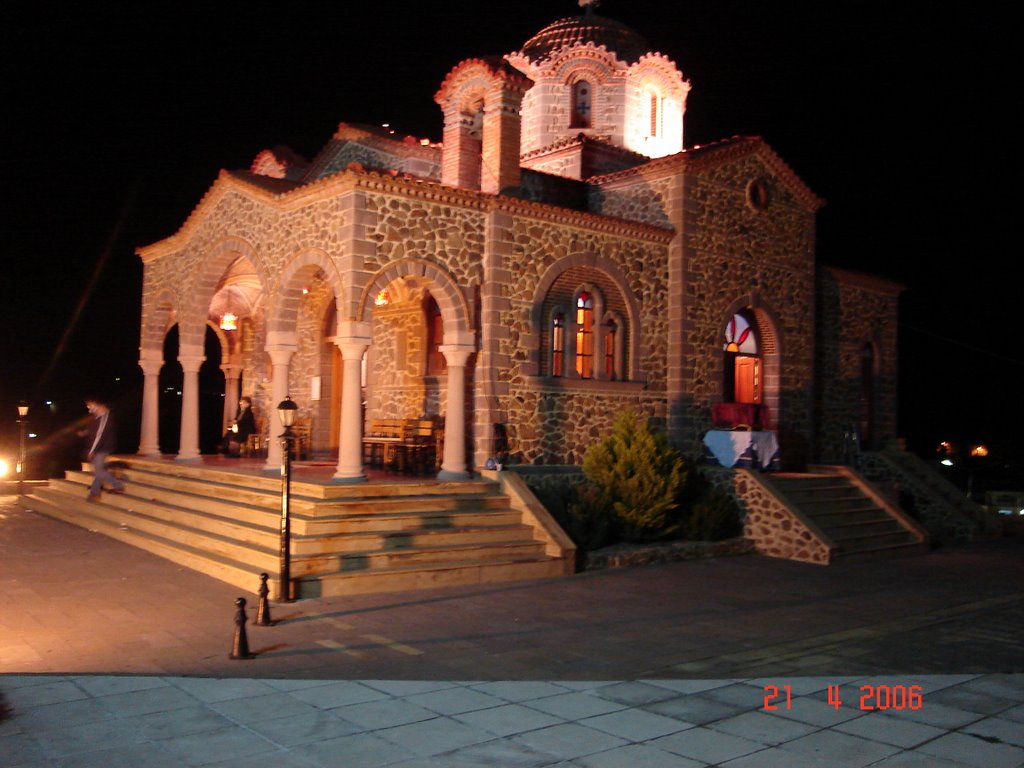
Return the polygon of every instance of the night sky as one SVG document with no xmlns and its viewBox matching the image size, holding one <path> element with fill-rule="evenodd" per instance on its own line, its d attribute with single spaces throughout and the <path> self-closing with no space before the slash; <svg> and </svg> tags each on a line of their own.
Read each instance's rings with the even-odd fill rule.
<svg viewBox="0 0 1024 768">
<path fill-rule="evenodd" d="M 447 72 L 464 57 L 509 53 L 552 20 L 580 12 L 574 0 L 368 4 L 372 13 L 338 0 L 289 4 L 153 2 L 131 6 L 23 4 L 7 9 L 0 30 L 0 86 L 3 96 L 0 321 L 0 435 L 13 433 L 16 401 L 58 401 L 57 421 L 80 415 L 83 391 L 141 390 L 137 359 L 142 265 L 133 250 L 175 232 L 223 168 L 247 168 L 258 151 L 283 143 L 309 159 L 327 142 L 339 122 L 389 123 L 400 132 L 440 140 L 441 114 L 432 97 Z M 1000 450 L 1013 450 L 1020 419 L 1012 402 L 1024 369 L 1017 333 L 1019 245 L 1010 239 L 1017 199 L 1010 111 L 1019 100 L 1007 13 L 994 3 L 941 7 L 935 2 L 785 2 L 605 0 L 599 12 L 630 25 L 676 62 L 692 85 L 685 122 L 687 147 L 739 134 L 762 136 L 827 204 L 819 215 L 819 261 L 894 279 L 907 286 L 901 301 L 901 430 L 915 450 L 925 454 L 938 439 L 992 443 Z"/>
</svg>

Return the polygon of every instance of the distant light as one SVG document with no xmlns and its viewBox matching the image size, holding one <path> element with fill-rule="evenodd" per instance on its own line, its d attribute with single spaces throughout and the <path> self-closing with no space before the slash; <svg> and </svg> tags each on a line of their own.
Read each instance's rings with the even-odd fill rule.
<svg viewBox="0 0 1024 768">
<path fill-rule="evenodd" d="M 970 455 L 976 457 L 984 457 L 988 456 L 989 452 L 987 446 L 983 445 L 977 445 L 971 447 L 970 451 Z"/>
<path fill-rule="evenodd" d="M 423 146 L 429 146 L 430 144 L 430 139 L 428 138 L 424 138 L 420 140 L 420 144 Z"/>
<path fill-rule="evenodd" d="M 374 304 L 377 306 L 387 306 L 390 302 L 390 297 L 389 293 L 387 289 L 383 289 L 379 291 L 374 300 Z"/>
<path fill-rule="evenodd" d="M 37 438 L 38 436 L 38 434 L 33 432 L 29 432 L 27 435 L 28 438 Z"/>
<path fill-rule="evenodd" d="M 940 461 L 942 465 L 950 467 L 954 465 L 954 463 L 951 459 L 947 458 Z"/>
<path fill-rule="evenodd" d="M 46 406 L 51 406 L 53 405 L 53 401 L 49 400 L 45 400 L 47 401 L 44 401 Z"/>
<path fill-rule="evenodd" d="M 0 459 L 0 477 L 5 477 L 9 474 L 10 470 L 10 466 L 8 462 L 4 459 Z"/>
<path fill-rule="evenodd" d="M 308 286 L 304 286 L 302 289 L 302 293 L 303 295 L 307 295 L 311 292 Z"/>
<path fill-rule="evenodd" d="M 228 311 L 221 317 L 220 327 L 222 330 L 229 331 L 237 330 L 237 315 Z"/>
</svg>

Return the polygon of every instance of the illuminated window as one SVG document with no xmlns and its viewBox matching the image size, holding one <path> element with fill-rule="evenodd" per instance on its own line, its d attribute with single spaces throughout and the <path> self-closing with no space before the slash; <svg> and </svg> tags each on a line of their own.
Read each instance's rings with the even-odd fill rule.
<svg viewBox="0 0 1024 768">
<path fill-rule="evenodd" d="M 586 80 L 580 80 L 572 85 L 572 102 L 570 127 L 591 128 L 592 98 L 592 87 Z"/>
<path fill-rule="evenodd" d="M 761 362 L 755 329 L 752 318 L 744 313 L 736 313 L 725 327 L 723 342 L 724 358 L 723 402 L 730 402 L 756 404 L 761 402 L 762 393 L 761 370 Z"/>
<path fill-rule="evenodd" d="M 387 306 L 390 302 L 390 295 L 387 289 L 383 289 L 379 291 L 374 300 L 374 304 L 377 306 Z"/>
<path fill-rule="evenodd" d="M 576 308 L 576 370 L 580 378 L 588 379 L 593 377 L 594 331 L 594 306 L 593 297 L 587 291 L 583 291 L 577 296 Z"/>
<path fill-rule="evenodd" d="M 564 375 L 565 331 L 565 315 L 561 312 L 557 312 L 552 319 L 552 343 L 551 376 L 560 377 Z"/>
<path fill-rule="evenodd" d="M 743 314 L 735 314 L 727 325 L 725 332 L 724 351 L 729 352 L 751 354 L 756 354 L 758 350 L 756 339 L 749 322 Z"/>
<path fill-rule="evenodd" d="M 606 323 L 604 349 L 605 377 L 609 380 L 615 380 L 619 378 L 616 360 L 618 325 L 614 320 L 610 320 Z"/>
<path fill-rule="evenodd" d="M 659 93 L 653 89 L 646 90 L 647 101 L 649 137 L 658 137 L 661 133 L 661 125 L 663 108 L 661 98 Z"/>
</svg>

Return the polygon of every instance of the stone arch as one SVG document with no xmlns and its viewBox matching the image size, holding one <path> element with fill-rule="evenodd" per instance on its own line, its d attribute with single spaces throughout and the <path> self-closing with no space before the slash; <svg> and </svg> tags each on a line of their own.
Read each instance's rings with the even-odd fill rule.
<svg viewBox="0 0 1024 768">
<path fill-rule="evenodd" d="M 388 264 L 373 274 L 362 290 L 357 306 L 356 320 L 368 322 L 373 299 L 377 294 L 392 282 L 403 277 L 414 277 L 424 279 L 433 283 L 437 290 L 431 292 L 441 311 L 445 343 L 454 343 L 466 333 L 472 333 L 472 315 L 469 303 L 453 277 L 441 267 L 431 262 L 415 258 L 404 258 Z"/>
<path fill-rule="evenodd" d="M 178 311 L 178 297 L 170 290 L 165 288 L 145 302 L 144 316 L 142 322 L 140 345 L 141 351 L 162 356 L 164 340 L 168 331 L 177 323 Z"/>
<path fill-rule="evenodd" d="M 265 292 L 269 284 L 267 268 L 256 249 L 244 239 L 236 236 L 228 236 L 209 249 L 194 272 L 195 276 L 188 295 L 186 312 L 181 312 L 180 347 L 202 350 L 209 306 L 216 292 L 219 282 L 231 263 L 241 256 L 246 258 L 253 266 Z"/>
<path fill-rule="evenodd" d="M 569 270 L 575 268 L 588 268 L 604 273 L 619 290 L 624 305 L 627 328 L 625 343 L 628 353 L 623 369 L 626 379 L 634 381 L 639 379 L 639 360 L 644 357 L 640 331 L 641 315 L 635 296 L 629 288 L 630 282 L 616 263 L 591 251 L 565 256 L 553 263 L 542 275 L 535 288 L 531 306 L 531 325 L 538 339 L 543 339 L 544 309 L 545 300 L 556 280 Z M 535 344 L 530 351 L 530 368 L 533 375 L 539 375 L 543 369 L 541 362 L 543 353 L 542 344 Z"/>
<path fill-rule="evenodd" d="M 289 259 L 280 273 L 278 285 L 268 309 L 267 320 L 267 333 L 283 333 L 294 331 L 302 295 L 303 280 L 305 276 L 319 271 L 334 293 L 336 306 L 340 309 L 344 294 L 344 280 L 330 256 L 321 249 L 307 249 L 297 253 Z"/>
</svg>

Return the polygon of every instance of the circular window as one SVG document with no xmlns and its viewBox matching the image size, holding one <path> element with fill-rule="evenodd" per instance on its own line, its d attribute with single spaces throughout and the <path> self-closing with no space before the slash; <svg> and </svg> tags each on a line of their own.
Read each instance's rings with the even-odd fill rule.
<svg viewBox="0 0 1024 768">
<path fill-rule="evenodd" d="M 763 211 L 768 207 L 769 201 L 769 190 L 766 183 L 763 179 L 759 178 L 753 180 L 748 184 L 746 193 L 748 205 L 755 211 Z"/>
</svg>

